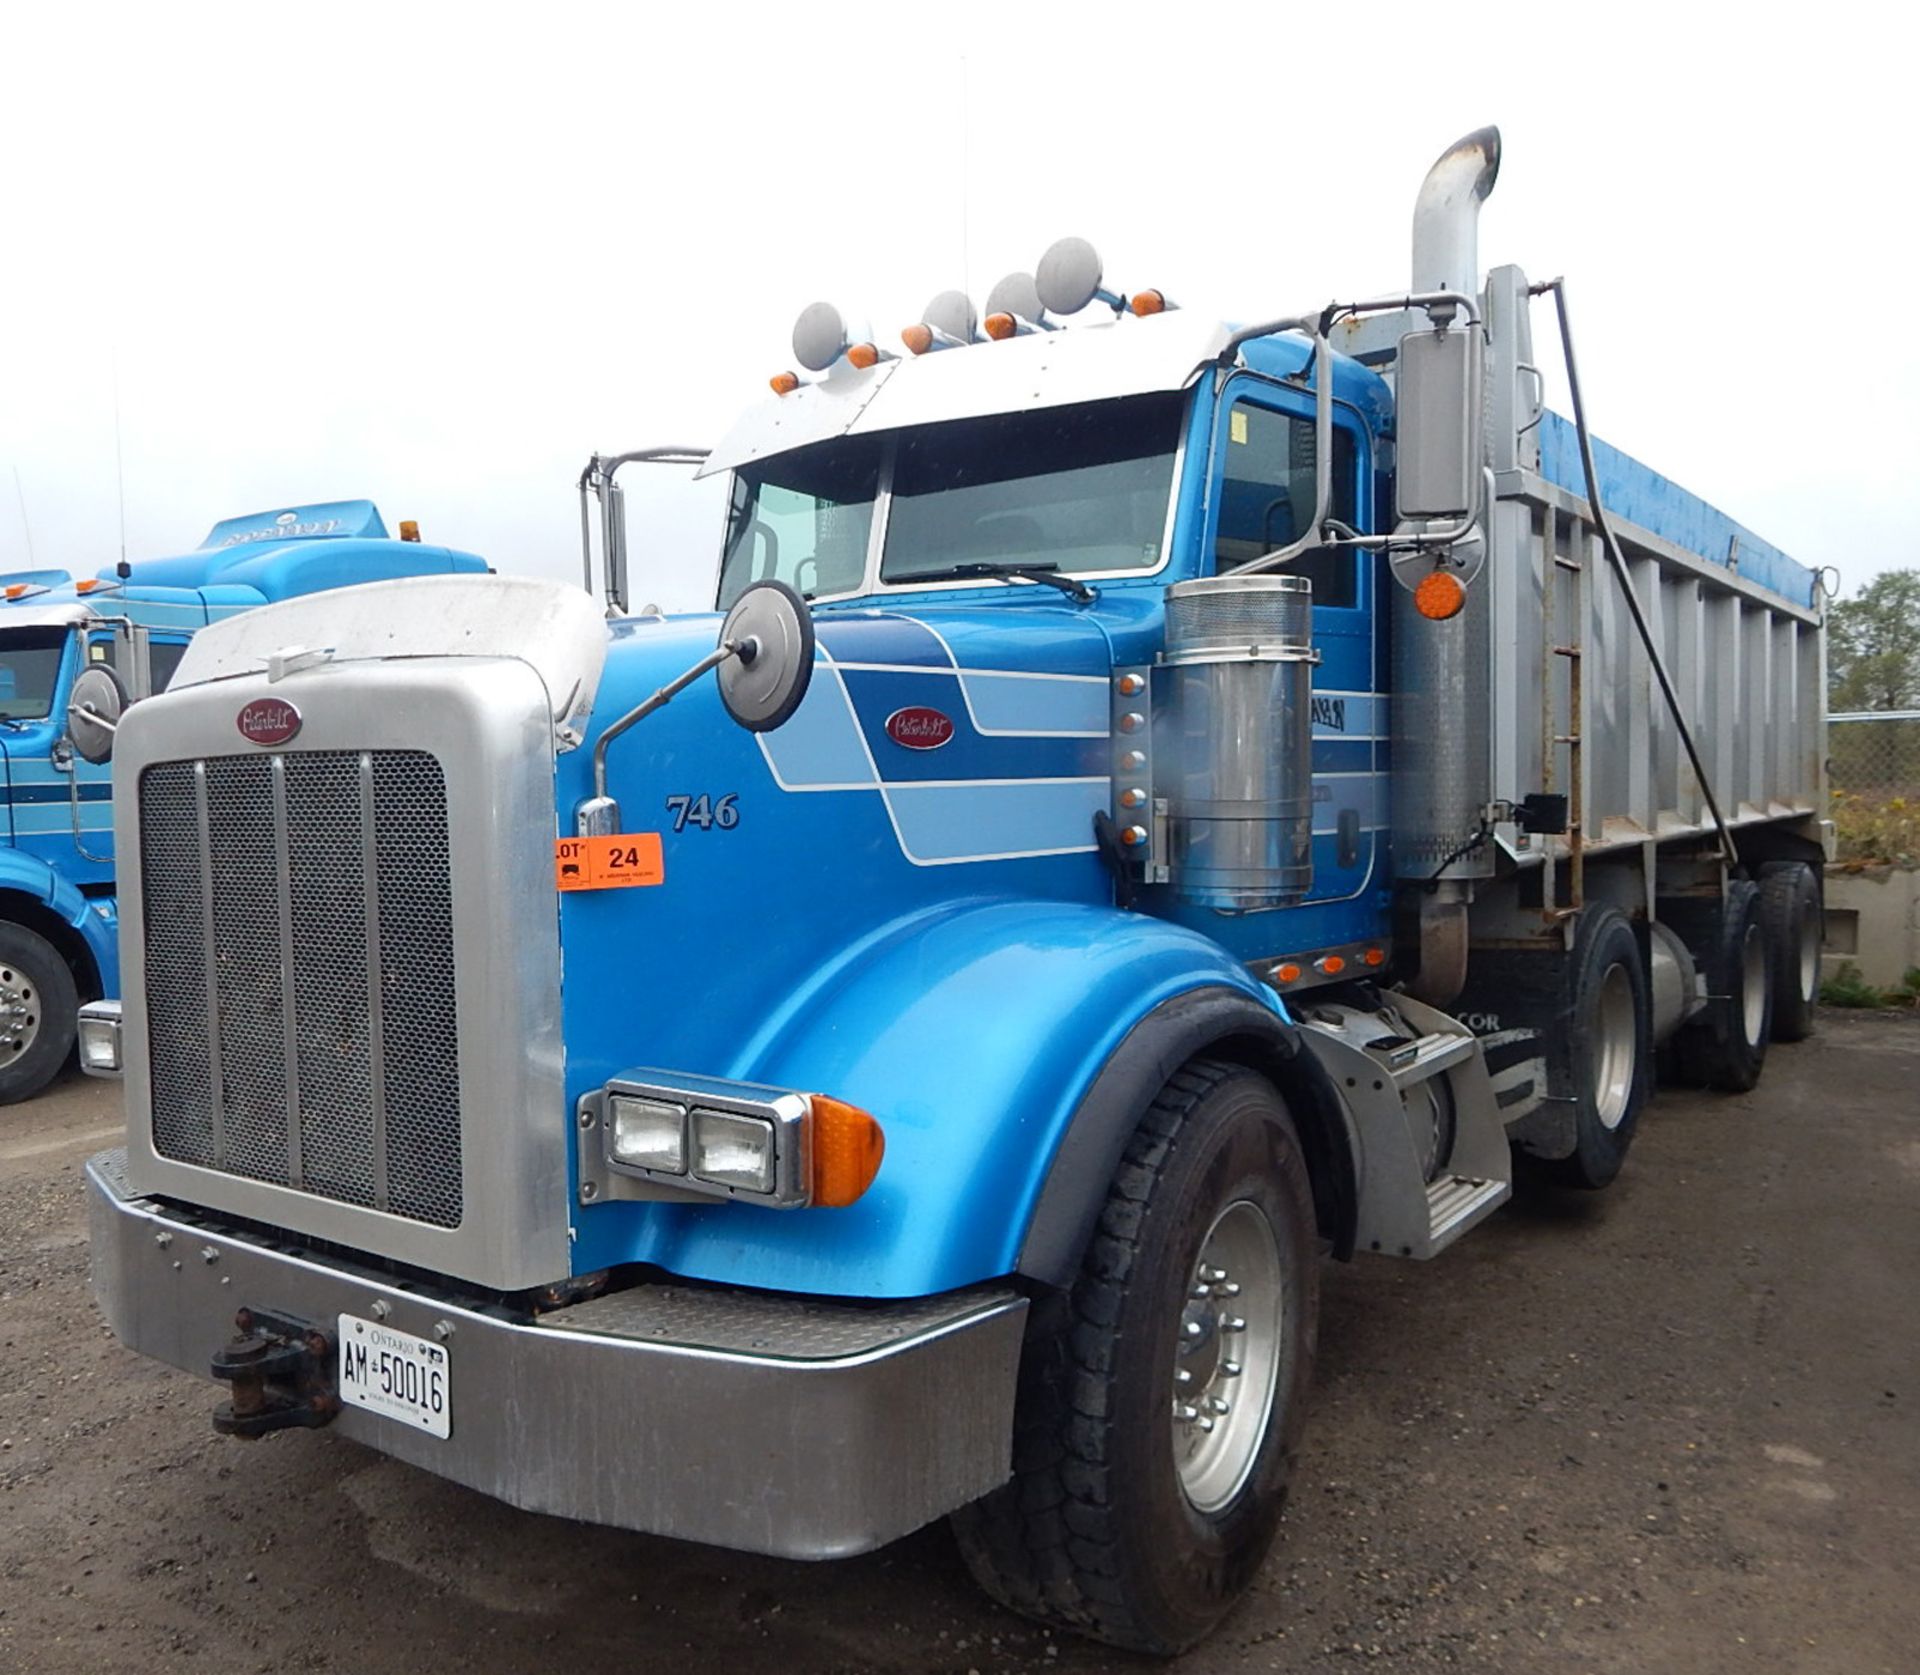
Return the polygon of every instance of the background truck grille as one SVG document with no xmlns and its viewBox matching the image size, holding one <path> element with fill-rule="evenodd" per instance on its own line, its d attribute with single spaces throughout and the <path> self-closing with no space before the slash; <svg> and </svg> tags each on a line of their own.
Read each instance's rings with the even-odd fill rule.
<svg viewBox="0 0 1920 1675">
<path fill-rule="evenodd" d="M 446 788 L 439 760 L 423 751 L 380 750 L 254 754 L 152 764 L 140 776 L 139 806 L 153 1145 L 158 1155 L 451 1229 L 463 1219 L 463 1184 Z"/>
</svg>

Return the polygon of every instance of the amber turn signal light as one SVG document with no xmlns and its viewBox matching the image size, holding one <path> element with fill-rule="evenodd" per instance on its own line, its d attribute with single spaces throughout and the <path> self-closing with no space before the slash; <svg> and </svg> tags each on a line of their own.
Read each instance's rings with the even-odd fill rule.
<svg viewBox="0 0 1920 1675">
<path fill-rule="evenodd" d="M 983 329 L 989 338 L 997 341 L 1012 337 L 1017 332 L 1017 322 L 1013 314 L 1005 312 L 996 312 L 988 315 L 983 324 Z"/>
<path fill-rule="evenodd" d="M 878 1122 L 868 1111 L 818 1094 L 811 1096 L 811 1204 L 817 1207 L 840 1207 L 851 1204 L 864 1194 L 877 1174 L 885 1152 L 884 1135 Z"/>
<path fill-rule="evenodd" d="M 1129 302 L 1130 311 L 1137 317 L 1144 317 L 1165 311 L 1167 304 L 1164 294 L 1156 289 L 1148 289 L 1134 295 Z"/>
<path fill-rule="evenodd" d="M 1458 614 L 1466 602 L 1466 588 L 1454 574 L 1444 570 L 1435 570 L 1420 581 L 1414 591 L 1414 605 L 1419 614 L 1431 620 L 1447 620 Z"/>
<path fill-rule="evenodd" d="M 869 369 L 878 363 L 880 356 L 876 345 L 870 342 L 864 342 L 851 346 L 846 353 L 849 363 L 854 367 L 862 370 Z"/>
<path fill-rule="evenodd" d="M 769 386 L 777 396 L 784 396 L 793 392 L 800 386 L 800 378 L 791 371 L 784 371 L 773 376 L 769 381 Z"/>
<path fill-rule="evenodd" d="M 933 329 L 923 321 L 904 328 L 901 334 L 902 341 L 911 353 L 917 356 L 926 354 L 934 347 Z"/>
</svg>

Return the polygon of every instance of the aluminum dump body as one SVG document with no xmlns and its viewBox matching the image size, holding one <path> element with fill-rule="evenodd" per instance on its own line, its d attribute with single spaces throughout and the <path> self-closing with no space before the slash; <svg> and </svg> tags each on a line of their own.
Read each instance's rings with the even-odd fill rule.
<svg viewBox="0 0 1920 1675">
<path fill-rule="evenodd" d="M 1433 688 L 1434 725 L 1461 724 L 1470 742 L 1450 755 L 1431 832 L 1409 818 L 1395 843 L 1446 854 L 1489 801 L 1540 792 L 1567 794 L 1578 837 L 1526 840 L 1510 824 L 1496 828 L 1500 846 L 1522 864 L 1711 832 L 1714 820 L 1590 512 L 1575 427 L 1549 411 L 1496 475 L 1487 568 L 1468 610 L 1451 628 L 1465 689 L 1443 710 Z M 1823 601 L 1817 575 L 1679 486 L 1605 443 L 1595 443 L 1602 504 L 1727 824 L 1818 818 L 1825 813 Z M 1495 869 L 1491 847 L 1449 865 L 1446 877 L 1486 876 Z"/>
</svg>

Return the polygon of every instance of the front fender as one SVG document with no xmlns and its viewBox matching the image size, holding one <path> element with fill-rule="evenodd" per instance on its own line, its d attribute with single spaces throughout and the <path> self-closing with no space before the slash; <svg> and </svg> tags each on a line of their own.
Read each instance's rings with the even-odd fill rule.
<svg viewBox="0 0 1920 1675">
<path fill-rule="evenodd" d="M 792 1291 L 852 1296 L 915 1296 L 954 1288 L 1015 1271 L 1052 1165 L 1084 1097 L 1140 1020 L 1191 990 L 1224 992 L 1284 1030 L 1280 1001 L 1217 945 L 1184 927 L 1095 905 L 976 899 L 896 922 L 797 989 L 794 1003 L 765 1024 L 728 1071 L 741 1079 L 830 1094 L 873 1111 L 886 1131 L 886 1156 L 873 1188 L 853 1207 L 781 1213 L 731 1204 L 607 1206 L 582 1219 L 638 1210 L 642 1245 L 631 1254 L 687 1277 Z"/>
<path fill-rule="evenodd" d="M 40 859 L 11 848 L 0 848 L 0 894 L 13 893 L 39 904 L 76 933 L 97 972 L 103 997 L 112 998 L 119 994 L 119 968 L 115 906 L 113 897 L 88 898 L 69 880 Z M 0 901 L 0 917 L 15 917 Z"/>
</svg>

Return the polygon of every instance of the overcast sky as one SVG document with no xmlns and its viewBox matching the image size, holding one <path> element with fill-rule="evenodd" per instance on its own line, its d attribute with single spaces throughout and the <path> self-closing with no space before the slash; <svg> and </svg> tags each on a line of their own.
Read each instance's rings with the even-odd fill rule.
<svg viewBox="0 0 1920 1675">
<path fill-rule="evenodd" d="M 114 409 L 118 385 L 127 553 L 135 558 L 190 549 L 220 517 L 302 501 L 363 496 L 511 572 L 577 576 L 576 475 L 591 451 L 708 441 L 787 364 L 792 316 L 817 295 L 867 315 L 888 342 L 937 290 L 965 283 L 976 298 L 1064 232 L 1093 239 L 1114 283 L 1243 320 L 1405 284 L 1410 204 L 1427 165 L 1458 134 L 1498 122 L 1507 152 L 1482 228 L 1481 259 L 1567 277 L 1594 428 L 1810 564 L 1837 565 L 1850 589 L 1879 568 L 1920 562 L 1912 486 L 1920 476 L 1920 343 L 1904 293 L 1915 268 L 1914 23 L 1902 7 L 1697 7 L 1664 6 L 1111 8 L 875 7 L 264 6 L 10 7 L 0 28 L 5 261 L 0 266 L 0 570 L 36 562 L 87 573 L 119 556 Z M 683 510 L 637 536 L 638 596 L 686 606 L 708 598 L 717 530 Z"/>
</svg>

